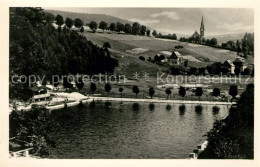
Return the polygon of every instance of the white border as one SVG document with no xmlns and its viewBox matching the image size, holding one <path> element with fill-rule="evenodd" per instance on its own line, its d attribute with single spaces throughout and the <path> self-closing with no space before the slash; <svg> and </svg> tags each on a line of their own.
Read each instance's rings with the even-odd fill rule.
<svg viewBox="0 0 260 167">
<path fill-rule="evenodd" d="M 258 64 L 260 63 L 259 46 L 260 43 L 259 38 L 259 30 L 260 12 L 259 10 L 260 4 L 259 0 L 182 0 L 181 1 L 175 0 L 100 0 L 54 0 L 56 1 L 50 0 L 0 0 L 0 58 L 0 125 L 0 165 L 7 166 L 31 166 L 35 167 L 35 165 L 40 166 L 84 166 L 111 166 L 115 167 L 130 166 L 188 166 L 217 166 L 215 167 L 224 166 L 260 166 L 259 141 L 259 111 L 259 104 L 255 103 L 255 160 L 45 160 L 47 159 L 34 160 L 8 159 L 8 131 L 9 127 L 8 116 L 9 115 L 8 108 L 8 102 L 9 98 L 8 89 L 9 83 L 8 75 L 9 73 L 8 68 L 9 58 L 8 60 L 9 46 L 9 7 L 39 6 L 42 7 L 152 7 L 156 8 L 161 7 L 167 8 L 182 7 L 202 8 L 206 7 L 217 8 L 255 8 L 255 13 L 254 22 L 255 28 L 255 102 L 259 102 L 259 95 L 257 94 L 259 91 L 259 69 Z"/>
</svg>

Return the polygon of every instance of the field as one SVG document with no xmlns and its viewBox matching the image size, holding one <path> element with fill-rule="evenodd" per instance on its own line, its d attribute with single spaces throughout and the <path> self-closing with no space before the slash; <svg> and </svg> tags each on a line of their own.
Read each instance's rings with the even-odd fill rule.
<svg viewBox="0 0 260 167">
<path fill-rule="evenodd" d="M 113 50 L 124 52 L 136 48 L 141 48 L 149 50 L 145 53 L 140 54 L 146 58 L 150 57 L 148 56 L 153 57 L 161 51 L 173 51 L 176 45 L 182 45 L 185 47 L 182 49 L 177 49 L 183 56 L 188 55 L 200 60 L 200 59 L 204 59 L 210 62 L 217 62 L 215 61 L 223 62 L 228 59 L 232 61 L 236 59 L 237 53 L 235 52 L 226 50 L 202 45 L 186 43 L 187 42 L 182 42 L 171 40 L 165 40 L 157 39 L 152 37 L 140 36 L 128 35 L 120 34 L 112 33 L 114 34 L 102 33 L 93 33 L 85 32 L 84 34 L 88 39 L 92 41 L 98 45 L 102 45 L 104 41 L 105 42 L 110 42 Z"/>
</svg>

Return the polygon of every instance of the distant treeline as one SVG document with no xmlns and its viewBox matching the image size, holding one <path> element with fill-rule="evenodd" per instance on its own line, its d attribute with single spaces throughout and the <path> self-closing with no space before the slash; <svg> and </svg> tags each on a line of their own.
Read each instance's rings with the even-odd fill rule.
<svg viewBox="0 0 260 167">
<path fill-rule="evenodd" d="M 229 50 L 239 52 L 237 53 L 243 57 L 247 58 L 248 55 L 254 55 L 254 33 L 245 33 L 245 34 L 243 38 L 244 39 L 238 40 L 235 42 L 231 40 L 225 43 L 219 44 L 216 38 L 206 39 L 205 38 L 201 39 L 197 36 L 198 37 L 188 37 L 190 38 L 181 37 L 180 40 L 182 42 L 196 43 L 214 47 L 216 47 Z"/>
<path fill-rule="evenodd" d="M 134 22 L 132 25 L 128 23 L 124 24 L 120 22 L 112 23 L 110 23 L 110 24 L 104 21 L 102 21 L 98 23 L 95 21 L 91 21 L 90 23 L 86 23 L 86 25 L 81 19 L 77 18 L 74 20 L 70 18 L 67 17 L 65 21 L 64 20 L 63 16 L 62 16 L 58 14 L 55 19 L 57 25 L 61 26 L 65 24 L 66 27 L 70 29 L 73 25 L 79 29 L 79 31 L 84 32 L 84 24 L 89 27 L 92 31 L 94 33 L 96 32 L 98 28 L 104 31 L 107 30 L 111 31 L 112 32 L 116 32 L 120 33 L 122 32 L 126 34 L 138 35 L 145 36 L 150 36 L 151 34 L 151 30 L 146 27 L 147 26 L 142 25 L 137 22 Z M 161 38 L 168 39 L 177 40 L 177 35 L 175 34 L 162 35 L 161 33 L 157 33 L 156 30 L 153 30 L 152 35 L 157 38 Z"/>
</svg>

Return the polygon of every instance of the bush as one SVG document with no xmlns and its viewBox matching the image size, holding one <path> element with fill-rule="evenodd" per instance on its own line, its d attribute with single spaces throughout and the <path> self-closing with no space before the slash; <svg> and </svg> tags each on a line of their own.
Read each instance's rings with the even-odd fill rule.
<svg viewBox="0 0 260 167">
<path fill-rule="evenodd" d="M 139 59 L 145 61 L 145 57 L 141 56 L 139 56 Z"/>
</svg>

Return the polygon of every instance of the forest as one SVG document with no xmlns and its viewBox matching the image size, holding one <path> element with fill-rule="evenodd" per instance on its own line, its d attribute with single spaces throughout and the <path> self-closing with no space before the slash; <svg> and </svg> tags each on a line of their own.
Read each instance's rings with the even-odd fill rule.
<svg viewBox="0 0 260 167">
<path fill-rule="evenodd" d="M 54 15 L 46 12 L 41 8 L 10 8 L 10 37 L 9 48 L 10 52 L 9 63 L 9 76 L 11 77 L 15 75 L 21 76 L 22 75 L 27 76 L 32 75 L 45 76 L 46 80 L 50 80 L 52 75 L 84 74 L 91 75 L 101 73 L 113 73 L 114 69 L 118 64 L 118 60 L 111 58 L 106 49 L 96 46 L 78 31 L 70 29 L 66 27 L 60 27 L 56 29 L 52 24 L 54 23 L 55 19 Z M 13 85 L 10 85 L 11 90 Z"/>
</svg>

